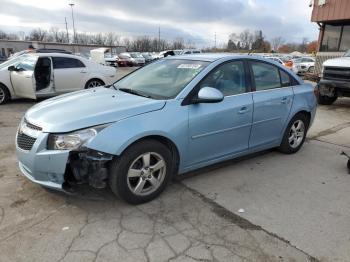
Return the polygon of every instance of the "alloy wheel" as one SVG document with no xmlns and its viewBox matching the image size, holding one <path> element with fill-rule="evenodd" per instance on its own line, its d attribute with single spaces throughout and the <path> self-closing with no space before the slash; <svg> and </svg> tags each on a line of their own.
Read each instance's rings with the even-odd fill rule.
<svg viewBox="0 0 350 262">
<path fill-rule="evenodd" d="M 102 85 L 102 83 L 100 81 L 94 80 L 90 82 L 89 83 L 87 88 L 94 88 Z"/>
<path fill-rule="evenodd" d="M 166 162 L 162 156 L 154 152 L 148 152 L 139 156 L 133 161 L 128 170 L 127 177 L 127 182 L 128 186 L 132 193 L 136 195 L 143 196 L 148 195 L 156 191 L 161 185 L 164 180 L 166 173 Z"/>
<path fill-rule="evenodd" d="M 0 104 L 2 104 L 4 102 L 5 98 L 5 93 L 3 89 L 1 87 L 0 89 Z"/>
<path fill-rule="evenodd" d="M 297 148 L 303 141 L 305 134 L 305 125 L 303 121 L 299 120 L 296 120 L 292 125 L 289 134 L 289 139 L 288 137 L 289 145 L 293 148 Z"/>
</svg>

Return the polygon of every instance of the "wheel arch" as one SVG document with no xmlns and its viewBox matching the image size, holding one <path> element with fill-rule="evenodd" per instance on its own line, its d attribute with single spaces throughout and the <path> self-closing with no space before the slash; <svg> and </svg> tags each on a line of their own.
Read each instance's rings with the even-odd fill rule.
<svg viewBox="0 0 350 262">
<path fill-rule="evenodd" d="M 310 114 L 312 113 L 306 110 L 302 110 L 297 112 L 292 116 L 292 118 L 291 119 L 297 115 L 301 114 L 305 116 L 306 116 L 307 120 L 308 120 L 307 125 L 309 126 L 306 128 L 309 128 L 311 120 L 312 115 Z"/>
<path fill-rule="evenodd" d="M 14 95 L 14 90 L 10 88 L 5 84 L 2 82 L 0 82 L 0 85 L 6 88 L 10 96 L 10 99 L 12 99 Z"/>
<path fill-rule="evenodd" d="M 282 131 L 281 136 L 280 142 L 281 142 L 290 122 L 296 115 L 301 114 L 305 115 L 307 117 L 308 121 L 308 125 L 307 129 L 309 129 L 312 119 L 312 113 L 311 111 L 304 108 L 302 108 L 299 110 L 291 113 L 288 119 L 288 121 L 286 121 L 285 125 Z"/>
<path fill-rule="evenodd" d="M 85 83 L 84 88 L 87 89 L 87 86 L 90 81 L 97 80 L 102 82 L 104 86 L 106 83 L 105 79 L 101 78 L 103 77 L 91 76 L 93 77 L 89 77 L 87 81 Z"/>
<path fill-rule="evenodd" d="M 172 156 L 173 156 L 173 160 L 175 164 L 174 166 L 175 170 L 174 169 L 174 174 L 177 174 L 179 167 L 180 159 L 180 155 L 179 150 L 176 144 L 169 138 L 165 136 L 161 135 L 147 135 L 136 139 L 131 142 L 126 146 L 124 148 L 121 152 L 120 154 L 122 154 L 125 150 L 131 146 L 136 144 L 142 141 L 147 140 L 154 140 L 159 142 L 166 146 L 171 152 Z"/>
</svg>

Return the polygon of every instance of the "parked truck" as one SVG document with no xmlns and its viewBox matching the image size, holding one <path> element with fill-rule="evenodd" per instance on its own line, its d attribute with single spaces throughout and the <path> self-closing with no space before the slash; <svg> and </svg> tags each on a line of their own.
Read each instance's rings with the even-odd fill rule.
<svg viewBox="0 0 350 262">
<path fill-rule="evenodd" d="M 318 84 L 318 100 L 319 104 L 328 105 L 332 104 L 336 101 L 338 97 L 350 97 L 350 50 L 345 53 L 343 57 L 326 60 L 323 64 L 321 76 L 321 79 Z"/>
</svg>

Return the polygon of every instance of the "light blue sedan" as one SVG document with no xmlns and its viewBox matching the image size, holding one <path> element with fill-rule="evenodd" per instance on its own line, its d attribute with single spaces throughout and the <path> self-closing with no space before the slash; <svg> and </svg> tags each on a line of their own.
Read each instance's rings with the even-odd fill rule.
<svg viewBox="0 0 350 262">
<path fill-rule="evenodd" d="M 137 204 L 152 200 L 162 192 L 172 176 L 180 174 L 219 162 L 255 152 L 277 147 L 281 152 L 289 154 L 297 152 L 303 144 L 308 130 L 312 123 L 316 112 L 316 99 L 312 85 L 305 83 L 290 71 L 272 61 L 252 56 L 233 55 L 207 55 L 203 54 L 162 59 L 144 67 L 124 77 L 108 88 L 103 87 L 85 90 L 49 99 L 34 106 L 27 111 L 20 124 L 16 139 L 16 146 L 20 169 L 27 178 L 36 183 L 49 188 L 71 192 L 76 184 L 87 183 L 96 188 L 110 187 L 113 192 L 129 203 Z"/>
</svg>

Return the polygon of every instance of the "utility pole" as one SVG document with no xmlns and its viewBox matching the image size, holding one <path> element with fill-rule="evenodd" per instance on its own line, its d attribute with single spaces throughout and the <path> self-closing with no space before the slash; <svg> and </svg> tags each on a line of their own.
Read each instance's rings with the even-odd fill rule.
<svg viewBox="0 0 350 262">
<path fill-rule="evenodd" d="M 159 25 L 158 32 L 158 51 L 160 52 L 161 51 L 160 48 L 160 27 Z"/>
<path fill-rule="evenodd" d="M 217 45 L 217 40 L 216 31 L 214 36 L 215 40 L 215 46 L 214 44 L 215 50 Z"/>
<path fill-rule="evenodd" d="M 73 29 L 73 43 L 76 43 L 76 34 L 75 27 L 74 16 L 73 9 L 74 3 L 70 3 L 69 5 L 71 6 L 72 19 Z"/>
<path fill-rule="evenodd" d="M 69 43 L 69 36 L 68 29 L 67 20 L 65 16 L 65 21 L 66 31 L 67 43 Z"/>
</svg>

